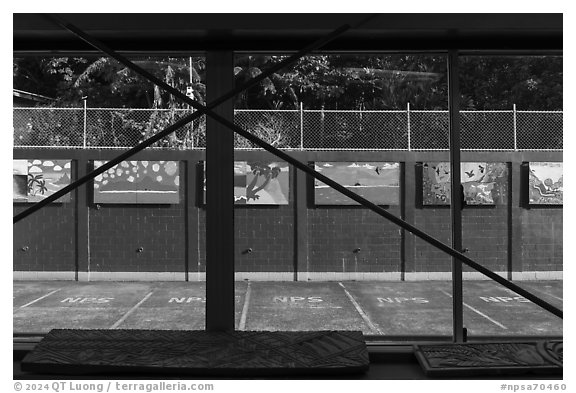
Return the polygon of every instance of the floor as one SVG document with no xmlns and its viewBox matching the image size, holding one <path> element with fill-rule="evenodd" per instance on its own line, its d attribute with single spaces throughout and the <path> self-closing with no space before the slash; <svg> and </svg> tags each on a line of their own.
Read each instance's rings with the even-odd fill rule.
<svg viewBox="0 0 576 393">
<path fill-rule="evenodd" d="M 444 281 L 400 282 L 277 282 L 241 281 L 236 283 L 236 330 L 359 330 L 370 336 L 452 336 L 452 312 L 451 283 Z M 107 329 L 204 329 L 205 311 L 205 282 L 86 282 L 64 281 L 15 281 L 13 285 L 13 329 L 15 333 L 45 333 L 54 328 Z M 563 328 L 562 320 L 543 310 L 526 299 L 491 281 L 464 281 L 464 324 L 470 336 L 562 336 Z M 563 308 L 563 281 L 554 281 L 522 281 L 516 283 L 554 305 Z"/>
</svg>

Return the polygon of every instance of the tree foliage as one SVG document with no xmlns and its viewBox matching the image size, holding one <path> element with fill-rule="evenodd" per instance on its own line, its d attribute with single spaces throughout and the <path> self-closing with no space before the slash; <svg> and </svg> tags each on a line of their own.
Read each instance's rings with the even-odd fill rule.
<svg viewBox="0 0 576 393">
<path fill-rule="evenodd" d="M 290 109 L 361 110 L 406 110 L 408 103 L 413 110 L 446 110 L 448 106 L 447 64 L 445 56 L 411 55 L 318 55 L 306 56 L 266 78 L 258 84 L 237 95 L 234 107 L 238 109 Z M 15 88 L 55 98 L 50 107 L 82 107 L 84 98 L 90 108 L 155 108 L 145 120 L 119 110 L 115 113 L 118 129 L 111 130 L 120 145 L 136 138 L 142 140 L 161 130 L 183 115 L 178 110 L 190 107 L 116 61 L 105 57 L 26 57 L 13 59 L 13 83 Z M 459 81 L 461 94 L 461 108 L 467 110 L 511 110 L 514 103 L 519 110 L 562 110 L 562 57 L 545 56 L 521 57 L 486 56 L 465 56 L 460 59 Z M 148 57 L 131 59 L 138 65 L 180 91 L 186 92 L 200 104 L 205 104 L 206 88 L 205 83 L 206 63 L 203 57 Z M 234 72 L 236 85 L 241 85 L 282 60 L 285 56 L 255 55 L 237 55 Z M 291 142 L 285 122 L 273 116 L 268 116 L 245 128 L 278 147 L 289 146 Z M 362 141 L 351 122 L 344 117 L 333 120 L 339 123 L 327 131 L 322 131 L 322 139 L 351 144 L 355 137 L 360 145 Z M 175 133 L 158 144 L 168 147 L 185 147 L 190 136 L 187 130 Z M 87 138 L 93 142 L 102 137 L 104 125 L 96 125 Z M 237 147 L 249 147 L 247 142 L 238 137 Z M 192 132 L 203 136 L 204 130 L 197 128 Z M 438 124 L 438 130 L 445 129 L 445 124 Z"/>
</svg>

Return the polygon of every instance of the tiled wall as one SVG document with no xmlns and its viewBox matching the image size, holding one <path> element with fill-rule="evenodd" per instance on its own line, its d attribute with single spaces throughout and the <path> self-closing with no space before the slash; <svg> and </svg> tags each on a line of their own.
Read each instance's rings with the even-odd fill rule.
<svg viewBox="0 0 576 393">
<path fill-rule="evenodd" d="M 180 203 L 171 205 L 135 205 L 103 204 L 98 206 L 88 202 L 77 209 L 74 197 L 70 203 L 50 205 L 13 226 L 13 255 L 14 271 L 75 271 L 77 264 L 81 272 L 175 272 L 204 273 L 206 265 L 206 208 L 196 201 L 188 202 L 186 198 L 196 198 L 195 185 L 180 186 Z M 292 173 L 290 183 L 290 204 L 277 206 L 235 206 L 235 270 L 240 273 L 320 273 L 324 272 L 349 273 L 387 273 L 450 272 L 452 258 L 408 233 L 402 233 L 398 227 L 368 209 L 348 206 L 315 206 L 305 200 L 295 203 L 295 199 L 304 197 L 294 192 L 295 181 Z M 532 207 L 511 205 L 507 202 L 496 206 L 468 206 L 463 211 L 463 245 L 469 257 L 494 271 L 562 271 L 562 234 L 563 212 L 561 207 Z M 449 206 L 419 206 L 417 196 L 404 193 L 407 221 L 450 246 L 451 231 Z M 400 217 L 402 206 L 387 206 L 386 211 Z M 14 215 L 23 210 L 29 205 L 14 204 Z M 77 228 L 85 221 L 75 219 L 82 214 L 87 216 L 86 228 Z M 509 249 L 521 251 L 521 256 L 515 255 L 512 262 Z M 306 232 L 299 243 L 297 229 Z M 78 234 L 87 236 L 88 241 L 79 241 Z M 88 260 L 78 260 L 77 255 L 86 255 Z M 77 250 L 87 244 L 88 250 Z M 182 184 L 186 177 L 183 169 Z M 406 173 L 414 169 L 407 166 Z M 518 217 L 512 221 L 512 213 Z M 298 220 L 305 224 L 297 225 Z"/>
</svg>

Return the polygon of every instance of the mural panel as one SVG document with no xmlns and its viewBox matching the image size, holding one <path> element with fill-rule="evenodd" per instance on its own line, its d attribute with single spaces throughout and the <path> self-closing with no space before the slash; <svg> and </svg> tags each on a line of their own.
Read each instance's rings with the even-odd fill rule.
<svg viewBox="0 0 576 393">
<path fill-rule="evenodd" d="M 400 164 L 395 162 L 315 162 L 315 170 L 319 172 L 361 196 L 378 205 L 398 205 L 400 201 Z M 314 185 L 315 203 L 319 205 L 358 205 L 358 203 L 316 179 Z"/>
<path fill-rule="evenodd" d="M 234 203 L 240 205 L 287 205 L 289 202 L 289 165 L 284 162 L 258 161 L 236 161 L 234 164 Z M 204 162 L 204 201 L 206 201 L 206 168 Z"/>
<path fill-rule="evenodd" d="M 505 204 L 508 193 L 508 171 L 505 163 L 469 162 L 461 162 L 461 181 L 464 191 L 465 201 L 467 205 L 488 205 Z M 451 196 L 450 177 L 450 166 L 448 162 L 431 162 L 423 164 L 423 205 L 449 205 Z"/>
<path fill-rule="evenodd" d="M 13 160 L 13 202 L 24 202 L 33 203 L 38 202 L 53 194 L 69 184 L 71 180 L 71 160 L 34 159 L 32 160 Z M 67 194 L 54 201 L 58 203 L 69 202 L 71 198 L 70 194 Z"/>
<path fill-rule="evenodd" d="M 289 198 L 289 167 L 287 163 L 283 162 L 272 162 L 254 161 L 252 162 L 247 162 L 246 169 L 246 187 L 245 191 L 247 204 L 252 205 L 287 205 Z"/>
<path fill-rule="evenodd" d="M 531 162 L 529 165 L 529 204 L 563 205 L 563 163 L 553 162 Z"/>
<path fill-rule="evenodd" d="M 179 163 L 175 161 L 124 161 L 94 178 L 94 203 L 140 204 L 179 204 Z M 107 161 L 94 161 L 94 169 L 99 168 Z"/>
</svg>

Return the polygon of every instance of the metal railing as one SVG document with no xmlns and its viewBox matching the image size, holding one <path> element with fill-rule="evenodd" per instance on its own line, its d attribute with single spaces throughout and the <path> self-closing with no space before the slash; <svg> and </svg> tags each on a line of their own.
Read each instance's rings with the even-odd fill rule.
<svg viewBox="0 0 576 393">
<path fill-rule="evenodd" d="M 369 111 L 349 110 L 259 110 L 235 109 L 234 123 L 279 149 L 305 150 L 430 151 L 448 150 L 448 111 L 412 110 L 409 106 L 404 110 Z M 132 147 L 171 124 L 194 112 L 194 109 L 85 108 L 56 108 L 35 107 L 13 109 L 14 147 L 99 148 L 123 149 Z M 563 111 L 520 111 L 514 106 L 512 110 L 486 111 L 461 111 L 460 122 L 462 151 L 563 151 Z M 153 148 L 186 149 L 204 149 L 206 142 L 206 121 L 204 115 L 154 144 Z M 235 140 L 236 149 L 259 149 L 256 145 L 239 136 Z"/>
</svg>

